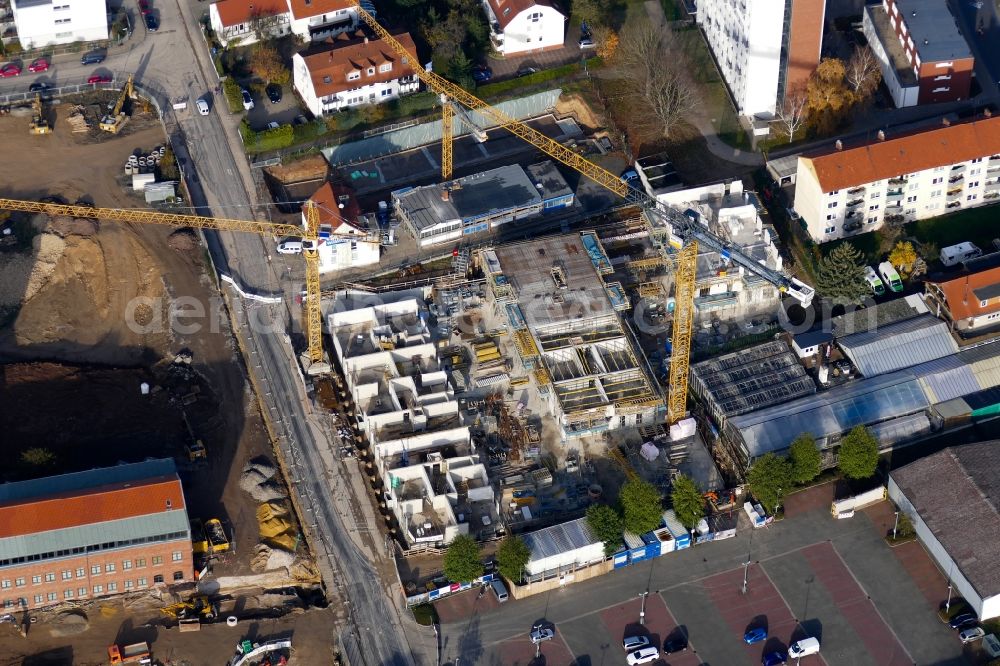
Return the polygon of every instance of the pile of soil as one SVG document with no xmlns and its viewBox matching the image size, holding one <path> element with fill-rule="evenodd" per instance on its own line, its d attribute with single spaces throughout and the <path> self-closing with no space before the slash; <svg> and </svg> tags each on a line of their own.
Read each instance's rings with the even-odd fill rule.
<svg viewBox="0 0 1000 666">
<path fill-rule="evenodd" d="M 89 237 L 95 235 L 99 229 L 99 224 L 97 220 L 84 218 L 74 218 L 62 216 L 51 218 L 46 229 L 50 232 L 64 238 L 72 235 Z"/>
<path fill-rule="evenodd" d="M 199 244 L 198 238 L 194 231 L 190 229 L 177 229 L 171 233 L 168 239 L 168 246 L 172 249 L 177 251 L 188 252 L 192 251 L 198 248 Z"/>
</svg>

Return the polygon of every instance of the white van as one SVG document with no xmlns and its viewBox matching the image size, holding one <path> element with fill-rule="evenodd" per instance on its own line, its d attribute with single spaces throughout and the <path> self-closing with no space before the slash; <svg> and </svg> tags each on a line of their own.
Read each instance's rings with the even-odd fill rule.
<svg viewBox="0 0 1000 666">
<path fill-rule="evenodd" d="M 196 102 L 197 109 L 201 115 L 205 116 L 209 114 L 210 110 L 208 103 L 204 98 L 199 98 Z"/>
<path fill-rule="evenodd" d="M 879 296 L 884 295 L 884 287 L 883 283 L 875 271 L 871 266 L 865 266 L 865 278 L 874 295 Z"/>
<path fill-rule="evenodd" d="M 904 288 L 900 276 L 896 270 L 890 262 L 886 261 L 879 264 L 879 274 L 886 285 L 894 292 L 901 292 Z"/>
<path fill-rule="evenodd" d="M 300 254 L 303 250 L 303 244 L 301 240 L 293 239 L 286 239 L 278 243 L 277 247 L 277 251 L 282 254 Z"/>
<path fill-rule="evenodd" d="M 953 266 L 978 257 L 982 255 L 982 250 L 972 243 L 968 242 L 965 242 L 944 248 L 940 252 L 940 259 L 945 266 Z"/>
<path fill-rule="evenodd" d="M 508 593 L 507 589 L 502 581 L 498 579 L 493 579 L 490 584 L 493 591 L 496 595 L 499 602 L 502 603 L 508 600 Z"/>
<path fill-rule="evenodd" d="M 788 653 L 791 658 L 800 658 L 809 655 L 818 654 L 820 651 L 820 644 L 818 639 L 814 637 L 809 637 L 798 641 L 789 647 Z"/>
</svg>

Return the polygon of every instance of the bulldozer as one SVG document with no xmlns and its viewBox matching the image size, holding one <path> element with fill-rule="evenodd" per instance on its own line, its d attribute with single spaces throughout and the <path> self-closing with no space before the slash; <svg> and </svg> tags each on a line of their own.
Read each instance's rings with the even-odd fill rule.
<svg viewBox="0 0 1000 666">
<path fill-rule="evenodd" d="M 44 116 L 41 95 L 36 93 L 34 102 L 32 103 L 33 117 L 29 127 L 30 133 L 34 135 L 40 135 L 52 133 L 52 128 Z"/>
<path fill-rule="evenodd" d="M 130 74 L 116 102 L 107 115 L 102 118 L 99 124 L 101 130 L 116 134 L 123 128 L 128 119 L 123 109 L 126 98 L 135 98 L 133 86 L 133 75 Z"/>
<path fill-rule="evenodd" d="M 205 595 L 196 595 L 187 600 L 175 603 L 160 609 L 162 613 L 175 620 L 185 620 L 196 619 L 202 622 L 212 622 L 218 615 L 218 607 Z"/>
</svg>

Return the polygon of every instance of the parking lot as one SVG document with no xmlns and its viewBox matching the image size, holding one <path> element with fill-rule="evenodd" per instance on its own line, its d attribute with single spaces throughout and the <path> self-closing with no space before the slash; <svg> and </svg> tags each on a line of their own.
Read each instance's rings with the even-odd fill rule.
<svg viewBox="0 0 1000 666">
<path fill-rule="evenodd" d="M 621 642 L 627 634 L 644 633 L 661 646 L 668 636 L 685 635 L 690 649 L 675 655 L 663 655 L 658 663 L 683 666 L 698 664 L 749 666 L 760 664 L 764 653 L 784 649 L 804 636 L 816 636 L 822 644 L 821 654 L 801 659 L 802 666 L 899 666 L 914 664 L 957 665 L 967 663 L 956 634 L 936 618 L 937 604 L 945 598 L 947 586 L 920 545 L 913 543 L 892 550 L 882 537 L 894 514 L 885 502 L 858 513 L 850 520 L 835 520 L 828 510 L 833 486 L 825 486 L 788 497 L 787 519 L 754 532 L 751 544 L 748 526 L 743 525 L 737 538 L 698 546 L 565 588 L 480 610 L 471 622 L 467 616 L 453 624 L 442 618 L 446 660 L 464 659 L 466 649 L 472 649 L 483 663 L 524 664 L 518 640 L 530 645 L 527 634 L 534 617 L 554 622 L 562 645 L 542 648 L 546 663 L 582 666 L 625 663 Z M 749 646 L 743 641 L 744 632 L 753 627 L 767 628 L 767 639 Z M 640 594 L 648 584 L 652 592 L 646 601 L 646 626 L 639 627 Z M 743 567 L 750 552 L 746 595 L 742 592 Z"/>
</svg>

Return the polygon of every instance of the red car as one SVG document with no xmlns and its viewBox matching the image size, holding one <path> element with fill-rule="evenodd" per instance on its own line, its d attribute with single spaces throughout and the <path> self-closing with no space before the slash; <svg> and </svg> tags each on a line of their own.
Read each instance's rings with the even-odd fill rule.
<svg viewBox="0 0 1000 666">
<path fill-rule="evenodd" d="M 143 15 L 147 14 L 151 11 L 147 0 L 138 0 L 139 7 Z"/>
<path fill-rule="evenodd" d="M 28 68 L 29 72 L 35 73 L 48 71 L 50 65 L 49 61 L 45 58 L 38 58 L 31 63 Z"/>
<path fill-rule="evenodd" d="M 0 68 L 0 78 L 4 78 L 13 77 L 20 75 L 22 70 L 20 66 L 13 63 L 9 63 Z"/>
<path fill-rule="evenodd" d="M 88 84 L 109 83 L 112 81 L 112 77 L 105 75 L 95 75 L 88 78 L 87 82 Z"/>
</svg>

